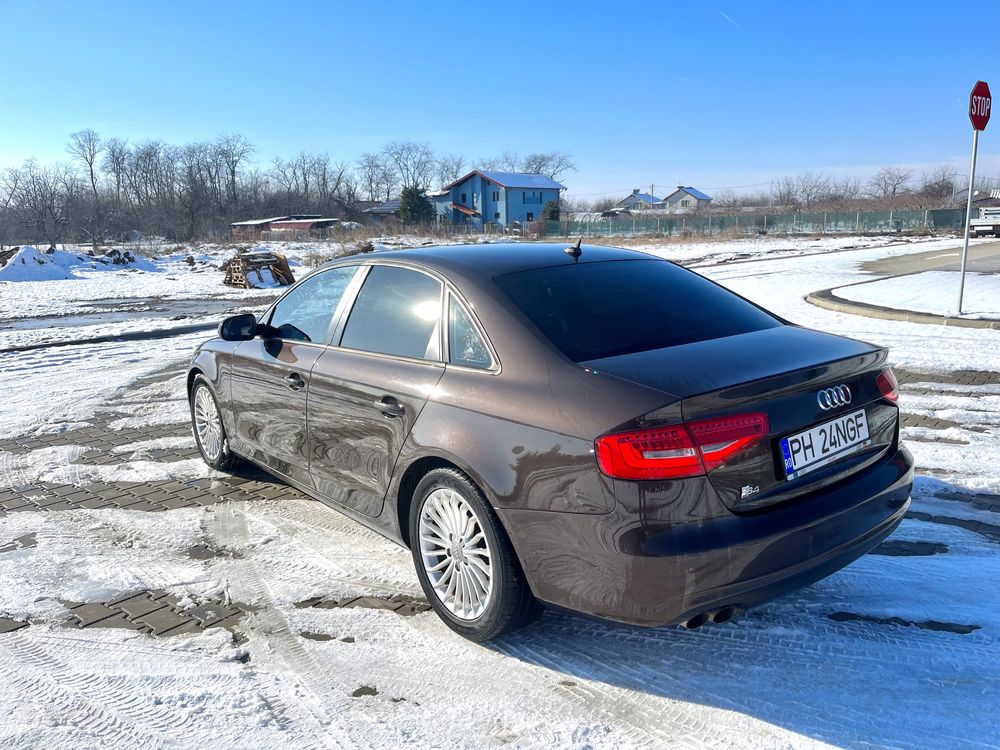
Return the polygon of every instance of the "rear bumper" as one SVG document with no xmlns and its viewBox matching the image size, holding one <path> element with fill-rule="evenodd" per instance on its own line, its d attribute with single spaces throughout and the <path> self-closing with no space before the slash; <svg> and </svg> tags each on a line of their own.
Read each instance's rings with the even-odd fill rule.
<svg viewBox="0 0 1000 750">
<path fill-rule="evenodd" d="M 784 506 L 740 516 L 722 508 L 706 479 L 645 486 L 634 482 L 616 490 L 616 511 L 602 516 L 508 510 L 500 511 L 536 596 L 547 604 L 601 618 L 642 626 L 658 626 L 683 622 L 698 614 L 728 606 L 748 608 L 814 582 L 842 568 L 873 548 L 898 526 L 908 507 L 913 475 L 912 457 L 903 447 L 845 481 Z"/>
</svg>

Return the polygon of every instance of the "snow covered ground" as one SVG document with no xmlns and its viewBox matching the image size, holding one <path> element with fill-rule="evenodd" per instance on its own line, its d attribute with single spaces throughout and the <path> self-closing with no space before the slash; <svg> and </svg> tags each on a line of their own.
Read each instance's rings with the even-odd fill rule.
<svg viewBox="0 0 1000 750">
<path fill-rule="evenodd" d="M 307 598 L 420 593 L 408 553 L 316 502 L 283 498 L 150 513 L 117 509 L 12 513 L 0 518 L 0 546 L 32 534 L 35 545 L 0 553 L 0 616 L 32 619 L 31 627 L 0 635 L 0 747 L 331 747 L 546 747 L 591 748 L 674 747 L 1000 747 L 996 708 L 1000 703 L 999 537 L 951 523 L 906 519 L 892 540 L 933 550 L 933 554 L 871 555 L 813 586 L 717 627 L 645 631 L 609 626 L 551 612 L 532 628 L 486 647 L 457 638 L 430 612 L 406 618 L 386 610 L 297 608 Z M 761 240 L 745 263 L 712 263 L 747 253 L 746 245 L 646 246 L 651 253 L 700 263 L 699 271 L 796 323 L 886 344 L 896 365 L 927 374 L 927 382 L 904 385 L 900 408 L 909 413 L 956 424 L 946 430 L 904 429 L 920 470 L 912 509 L 924 515 L 1000 527 L 1000 514 L 972 504 L 972 491 L 1000 493 L 1000 380 L 972 386 L 945 383 L 940 374 L 958 370 L 1000 371 L 1000 331 L 898 323 L 832 312 L 805 303 L 807 292 L 869 279 L 858 264 L 892 254 L 954 246 L 953 239 L 870 246 L 822 254 L 861 241 L 845 237 L 816 248 Z M 182 367 L 200 334 L 158 340 L 70 346 L 0 354 L 0 440 L 31 433 L 50 434 L 100 422 L 124 433 L 150 423 L 176 432 L 186 419 Z M 187 601 L 220 598 L 251 605 L 238 644 L 225 629 L 159 639 L 121 629 L 67 629 L 64 602 L 100 601 L 137 589 L 167 590 Z M 0 454 L 0 488 L 34 482 L 152 481 L 214 476 L 198 462 L 156 460 L 156 450 L 177 447 L 179 437 L 123 445 L 103 466 L 86 463 L 82 445 Z M 160 290 L 134 293 L 180 303 L 192 293 L 242 299 L 219 284 L 220 272 L 191 273 L 179 250 L 144 282 Z M 7 317 L 44 315 L 48 284 L 82 285 L 55 295 L 62 309 L 81 315 L 111 287 L 85 279 L 33 283 Z M 198 544 L 223 552 L 205 560 L 186 553 Z M 174 363 L 178 373 L 133 385 Z M 9 292 L 26 287 L 0 283 L 0 306 Z"/>
<path fill-rule="evenodd" d="M 85 248 L 73 248 L 50 255 L 27 247 L 0 271 L 0 349 L 112 335 L 133 334 L 144 331 L 208 323 L 251 307 L 259 309 L 278 294 L 278 290 L 240 289 L 224 286 L 221 264 L 233 256 L 236 245 L 199 244 L 188 246 L 165 244 L 142 245 L 141 250 L 153 257 L 137 256 L 136 262 L 125 266 L 102 264 L 87 256 Z M 297 279 L 318 265 L 354 248 L 353 243 L 319 241 L 267 243 L 266 248 L 285 254 Z M 421 245 L 430 241 L 422 237 L 376 238 L 375 250 Z M 139 253 L 139 246 L 128 251 Z"/>
<path fill-rule="evenodd" d="M 957 315 L 957 301 L 960 273 L 955 271 L 927 271 L 834 289 L 832 294 L 844 299 L 911 311 L 932 313 L 940 315 Z M 974 318 L 1000 319 L 1000 275 L 970 272 L 966 276 L 963 298 L 963 317 Z"/>
</svg>

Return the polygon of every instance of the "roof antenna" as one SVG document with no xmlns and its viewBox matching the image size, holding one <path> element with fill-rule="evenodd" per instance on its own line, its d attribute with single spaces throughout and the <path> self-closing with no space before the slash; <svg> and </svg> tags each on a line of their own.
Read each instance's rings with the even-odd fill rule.
<svg viewBox="0 0 1000 750">
<path fill-rule="evenodd" d="M 582 253 L 581 246 L 582 241 L 582 237 L 577 240 L 576 244 L 570 247 L 565 248 L 564 251 L 565 253 L 573 258 L 576 263 L 579 259 Z"/>
</svg>

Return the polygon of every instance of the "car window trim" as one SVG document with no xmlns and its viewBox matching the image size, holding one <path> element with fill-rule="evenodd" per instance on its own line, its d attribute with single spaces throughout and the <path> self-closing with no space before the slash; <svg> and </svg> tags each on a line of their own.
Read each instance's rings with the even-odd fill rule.
<svg viewBox="0 0 1000 750">
<path fill-rule="evenodd" d="M 359 273 L 364 267 L 361 263 L 345 263 L 327 268 L 319 269 L 302 278 L 299 282 L 293 285 L 277 299 L 273 302 L 258 320 L 270 325 L 276 308 L 287 296 L 296 290 L 305 282 L 326 273 L 340 269 L 354 267 L 354 274 L 348 283 L 343 294 L 331 316 L 331 321 L 327 328 L 326 334 L 323 341 L 304 341 L 297 339 L 277 338 L 271 340 L 322 347 L 328 347 L 345 314 L 346 304 L 349 298 L 352 306 L 357 292 Z"/>
</svg>

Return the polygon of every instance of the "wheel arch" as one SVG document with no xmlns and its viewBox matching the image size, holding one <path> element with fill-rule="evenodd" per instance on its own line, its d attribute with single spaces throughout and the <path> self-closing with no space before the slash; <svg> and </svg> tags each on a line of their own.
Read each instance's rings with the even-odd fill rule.
<svg viewBox="0 0 1000 750">
<path fill-rule="evenodd" d="M 441 468 L 453 469 L 459 471 L 482 492 L 489 505 L 495 509 L 496 505 L 494 495 L 490 488 L 477 473 L 455 456 L 435 453 L 412 457 L 407 463 L 405 469 L 401 472 L 395 489 L 391 496 L 394 501 L 394 514 L 401 541 L 406 547 L 410 548 L 409 516 L 415 490 L 421 479 L 431 471 Z M 495 514 L 501 526 L 507 531 L 503 521 L 499 514 Z"/>
</svg>

